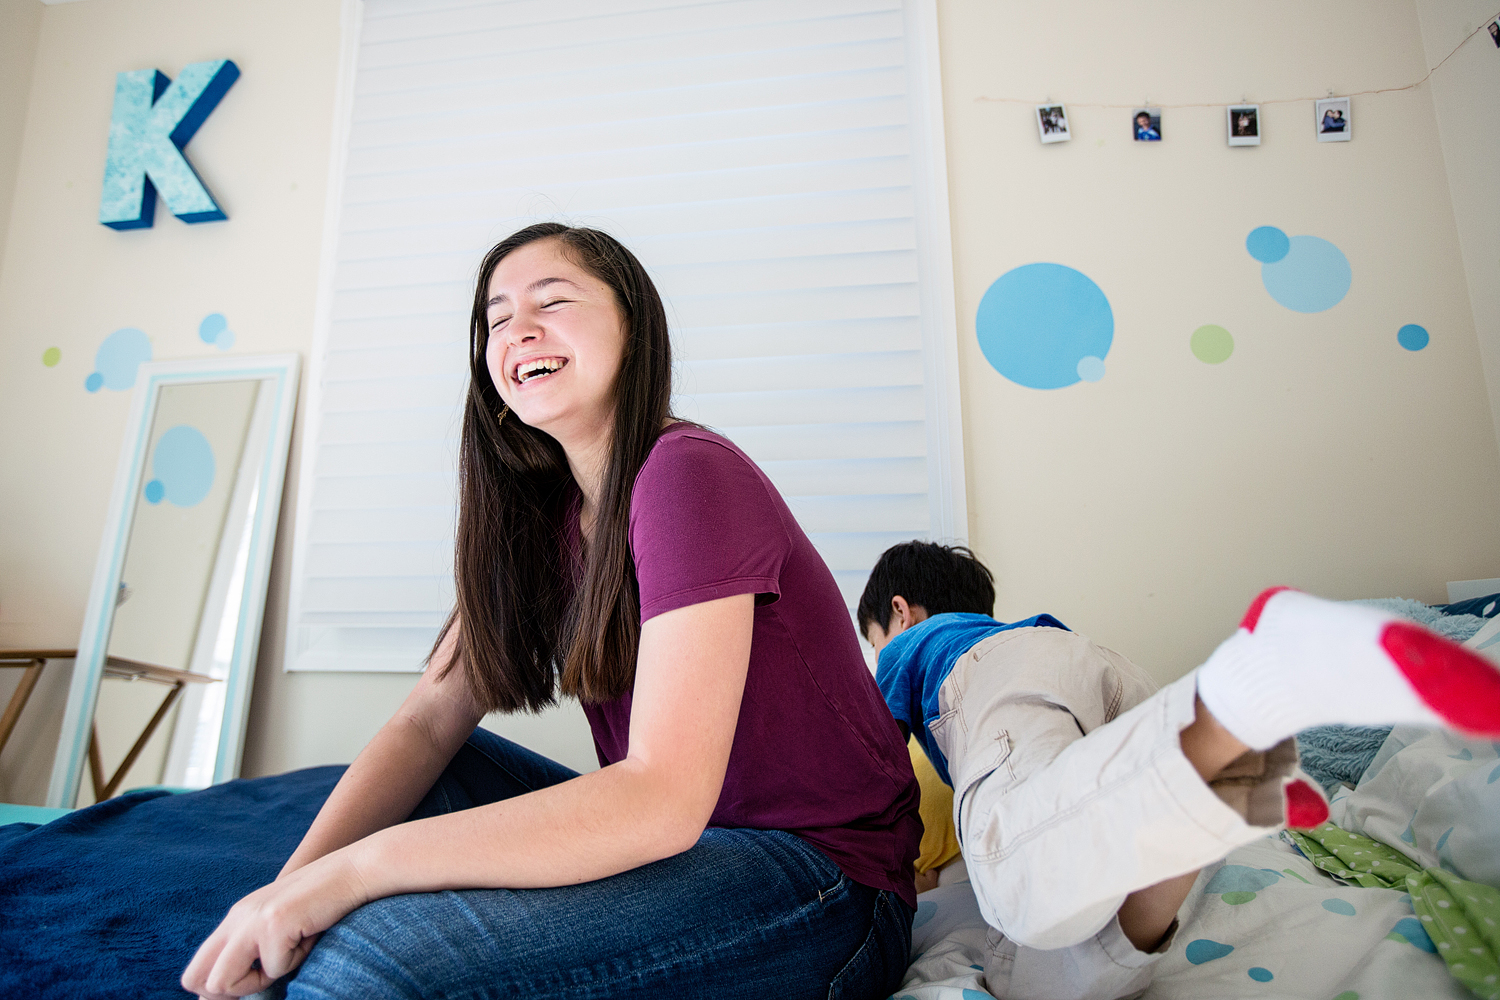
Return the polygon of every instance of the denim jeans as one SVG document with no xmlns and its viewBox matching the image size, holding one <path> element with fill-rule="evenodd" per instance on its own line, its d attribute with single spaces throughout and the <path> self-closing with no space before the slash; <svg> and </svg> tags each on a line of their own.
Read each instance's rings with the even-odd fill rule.
<svg viewBox="0 0 1500 1000">
<path fill-rule="evenodd" d="M 349 914 L 326 932 L 287 986 L 287 1000 L 322 998 L 571 998 L 779 998 L 882 998 L 898 988 L 908 960 L 913 912 L 894 894 L 857 884 L 814 847 L 783 831 L 709 828 L 692 849 L 670 858 L 594 882 L 546 889 L 481 889 L 400 895 L 377 900 Z M 577 773 L 482 729 L 477 729 L 412 816 L 418 818 L 469 808 L 566 781 Z"/>
</svg>

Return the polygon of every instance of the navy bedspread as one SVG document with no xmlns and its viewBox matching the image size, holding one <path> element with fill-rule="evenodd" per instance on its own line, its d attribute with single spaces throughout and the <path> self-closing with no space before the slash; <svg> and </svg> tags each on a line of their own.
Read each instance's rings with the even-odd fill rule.
<svg viewBox="0 0 1500 1000">
<path fill-rule="evenodd" d="M 79 811 L 44 826 L 14 824 L 0 828 L 0 997 L 42 1000 L 82 1000 L 86 998 L 186 998 L 178 978 L 197 947 L 237 899 L 274 878 L 299 841 L 344 769 L 330 766 L 259 779 L 233 781 L 198 792 L 176 795 L 158 791 L 131 794 Z"/>
</svg>

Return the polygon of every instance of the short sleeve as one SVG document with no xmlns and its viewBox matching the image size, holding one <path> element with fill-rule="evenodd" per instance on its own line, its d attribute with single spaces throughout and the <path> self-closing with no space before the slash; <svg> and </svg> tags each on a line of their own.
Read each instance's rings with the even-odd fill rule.
<svg viewBox="0 0 1500 1000">
<path fill-rule="evenodd" d="M 642 468 L 633 487 L 630 517 L 630 539 L 640 593 L 642 623 L 659 614 L 691 605 L 748 592 L 770 602 L 780 597 L 780 573 L 793 544 L 783 521 L 784 505 L 756 466 L 733 446 L 704 431 L 670 431 L 660 439 Z"/>
</svg>

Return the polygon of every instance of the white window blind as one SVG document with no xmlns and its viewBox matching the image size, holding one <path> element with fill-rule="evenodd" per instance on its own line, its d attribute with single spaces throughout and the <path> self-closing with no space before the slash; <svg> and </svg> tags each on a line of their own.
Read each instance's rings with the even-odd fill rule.
<svg viewBox="0 0 1500 1000">
<path fill-rule="evenodd" d="M 951 269 L 932 0 L 743 0 L 690 4 L 659 0 L 464 2 L 456 0 L 365 0 L 336 212 L 325 260 L 324 315 L 314 350 L 296 528 L 287 669 L 415 670 L 451 605 L 456 451 L 465 386 L 468 311 L 477 264 L 490 245 L 529 222 L 551 219 L 606 229 L 636 251 L 664 294 L 674 335 L 676 413 L 724 432 L 763 466 L 829 564 L 851 608 L 877 555 L 889 544 L 914 537 L 961 538 L 966 534 L 959 434 Z"/>
</svg>

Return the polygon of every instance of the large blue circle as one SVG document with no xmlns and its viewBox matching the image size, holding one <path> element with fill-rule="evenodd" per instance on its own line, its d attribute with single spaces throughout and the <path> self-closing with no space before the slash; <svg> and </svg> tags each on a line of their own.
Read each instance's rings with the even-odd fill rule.
<svg viewBox="0 0 1500 1000">
<path fill-rule="evenodd" d="M 123 328 L 111 333 L 101 344 L 95 357 L 95 372 L 100 375 L 102 387 L 115 391 L 125 391 L 134 385 L 138 368 L 141 363 L 151 360 L 152 352 L 150 340 L 141 330 L 134 328 Z"/>
<path fill-rule="evenodd" d="M 1029 388 L 1050 389 L 1065 387 L 1080 382 L 1079 363 L 1086 358 L 1106 359 L 1113 337 L 1113 316 L 1107 297 L 1093 281 L 1075 269 L 1052 263 L 1035 263 L 1013 269 L 996 280 L 984 294 L 976 313 L 976 334 L 985 359 L 1004 377 Z M 1092 361 L 1084 370 L 1091 373 L 1098 370 Z"/>
<path fill-rule="evenodd" d="M 1285 256 L 1275 262 L 1262 264 L 1262 278 L 1266 289 L 1279 304 L 1294 311 L 1305 313 L 1322 312 L 1338 304 L 1346 295 L 1352 282 L 1352 271 L 1345 255 L 1333 244 L 1318 237 L 1301 235 L 1289 238 L 1290 248 Z"/>
<path fill-rule="evenodd" d="M 152 460 L 152 468 L 155 478 L 161 485 L 165 499 L 180 507 L 190 507 L 202 501 L 212 486 L 215 474 L 215 463 L 212 448 L 200 430 L 188 425 L 177 425 L 165 431 L 158 440 Z"/>
<path fill-rule="evenodd" d="M 1414 324 L 1406 324 L 1399 329 L 1397 338 L 1399 345 L 1409 351 L 1419 351 L 1426 347 L 1430 340 L 1428 331 L 1420 325 Z"/>
<path fill-rule="evenodd" d="M 1246 249 L 1253 258 L 1263 263 L 1273 263 L 1285 257 L 1290 249 L 1290 241 L 1284 232 L 1278 228 L 1270 226 L 1261 226 L 1252 231 L 1248 236 L 1246 242 Z"/>
</svg>

